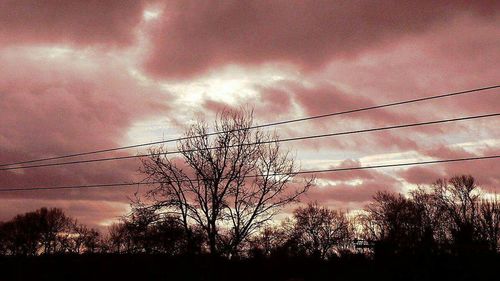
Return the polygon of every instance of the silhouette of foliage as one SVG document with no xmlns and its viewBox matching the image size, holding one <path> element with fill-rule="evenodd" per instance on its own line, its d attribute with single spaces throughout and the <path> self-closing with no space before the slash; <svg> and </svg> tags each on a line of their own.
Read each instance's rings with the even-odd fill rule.
<svg viewBox="0 0 500 281">
<path fill-rule="evenodd" d="M 99 234 L 97 231 L 78 224 L 75 220 L 65 215 L 61 209 L 55 208 L 42 208 L 33 212 L 29 212 L 22 215 L 18 215 L 11 220 L 4 223 L 0 224 L 0 240 L 2 244 L 1 249 L 2 253 L 12 255 L 32 256 L 40 254 L 48 255 L 60 253 L 79 253 L 96 252 L 99 244 Z"/>
<path fill-rule="evenodd" d="M 406 197 L 400 194 L 382 193 L 377 193 L 372 203 L 367 206 L 365 215 L 362 215 L 360 220 L 364 230 L 365 239 L 376 242 L 375 253 L 384 255 L 405 254 L 425 254 L 448 253 L 461 255 L 476 252 L 496 252 L 500 233 L 500 206 L 496 199 L 481 198 L 481 192 L 472 176 L 455 176 L 448 180 L 440 179 L 428 188 L 421 187 L 411 193 Z"/>
<path fill-rule="evenodd" d="M 307 254 L 323 259 L 340 252 L 340 250 L 350 245 L 352 238 L 352 234 L 350 222 L 345 213 L 319 206 L 316 204 L 310 204 L 304 208 L 299 208 L 295 210 L 294 215 L 295 222 L 294 231 L 300 245 Z"/>
<path fill-rule="evenodd" d="M 156 253 L 160 253 L 172 255 L 178 255 L 188 253 L 200 253 L 203 240 L 202 232 L 194 229 L 190 229 L 191 236 L 188 240 L 187 233 L 177 218 L 173 216 L 159 216 L 151 208 L 139 207 L 136 206 L 130 215 L 122 219 L 120 223 L 112 225 L 110 229 L 109 242 L 110 251 L 117 253 L 144 253 L 149 254 Z"/>
<path fill-rule="evenodd" d="M 159 212 L 155 207 L 137 201 L 132 207 L 132 211 L 109 229 L 108 239 L 103 239 L 97 231 L 80 224 L 59 209 L 44 208 L 16 216 L 11 220 L 0 223 L 0 280 L 68 280 L 111 279 L 128 280 L 149 279 L 200 280 L 239 280 L 461 280 L 495 280 L 497 276 L 496 267 L 500 261 L 498 250 L 500 235 L 500 204 L 497 197 L 483 193 L 473 177 L 464 175 L 440 180 L 429 186 L 421 186 L 406 194 L 379 192 L 360 214 L 351 220 L 353 215 L 313 203 L 296 209 L 291 217 L 259 228 L 240 244 L 238 255 L 217 256 L 211 255 L 206 230 L 194 224 L 186 231 L 182 216 L 171 212 Z M 231 239 L 231 231 L 220 231 L 218 240 Z M 226 240 L 217 245 L 218 250 L 231 252 L 222 247 L 231 243 Z"/>
<path fill-rule="evenodd" d="M 153 202 L 150 207 L 160 214 L 176 214 L 188 235 L 193 225 L 205 232 L 209 252 L 215 255 L 222 254 L 237 256 L 250 235 L 262 227 L 274 217 L 283 206 L 296 201 L 298 197 L 308 189 L 312 180 L 305 181 L 304 185 L 290 184 L 296 173 L 296 166 L 290 152 L 281 150 L 276 136 L 257 129 L 249 130 L 253 123 L 253 113 L 222 111 L 213 126 L 213 131 L 219 133 L 213 137 L 206 134 L 211 131 L 209 125 L 200 120 L 187 129 L 185 137 L 178 142 L 178 149 L 183 157 L 170 159 L 164 146 L 150 149 L 150 157 L 143 161 L 143 172 L 149 181 L 156 183 L 156 188 L 148 193 L 148 199 Z"/>
</svg>

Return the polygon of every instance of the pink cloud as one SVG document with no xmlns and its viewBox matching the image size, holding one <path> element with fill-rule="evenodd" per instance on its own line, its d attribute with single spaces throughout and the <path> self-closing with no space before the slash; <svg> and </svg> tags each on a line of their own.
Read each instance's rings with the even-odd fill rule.
<svg viewBox="0 0 500 281">
<path fill-rule="evenodd" d="M 347 171 L 327 173 L 322 173 L 315 175 L 319 179 L 324 179 L 336 181 L 341 181 L 358 180 L 356 179 L 363 180 L 373 180 L 381 174 L 374 170 L 353 170 L 351 171 Z M 337 168 L 345 168 L 360 167 L 361 163 L 357 160 L 348 159 L 343 161 L 337 166 L 328 167 L 332 169 Z"/>
<path fill-rule="evenodd" d="M 205 100 L 203 104 L 203 109 L 206 110 L 210 111 L 214 113 L 219 113 L 226 110 L 233 111 L 239 109 L 234 107 L 228 104 L 222 102 L 211 100 Z"/>
<path fill-rule="evenodd" d="M 397 182 L 389 180 L 385 182 L 382 178 L 375 181 L 368 181 L 356 186 L 345 184 L 331 185 L 333 186 L 312 187 L 303 198 L 304 201 L 315 202 L 335 208 L 345 209 L 350 207 L 361 208 L 372 199 L 375 194 L 380 191 L 397 192 L 401 192 L 400 186 Z"/>
<path fill-rule="evenodd" d="M 322 83 L 307 87 L 292 81 L 281 81 L 269 87 L 261 87 L 261 99 L 265 104 L 278 103 L 286 109 L 290 109 L 292 101 L 299 105 L 305 112 L 306 116 L 312 116 L 344 111 L 369 107 L 377 105 L 373 100 L 358 93 L 349 93 L 340 90 L 332 84 Z M 346 120 L 355 120 L 357 119 L 374 124 L 380 124 L 395 123 L 398 121 L 415 121 L 414 117 L 410 116 L 405 112 L 394 112 L 384 109 L 367 111 L 329 118 L 316 120 L 315 124 L 319 123 L 323 124 Z M 272 115 L 275 111 L 267 110 L 267 115 Z"/>
<path fill-rule="evenodd" d="M 44 207 L 52 207 L 61 208 L 68 215 L 78 220 L 78 222 L 94 228 L 99 229 L 102 233 L 106 233 L 107 227 L 102 224 L 112 221 L 117 220 L 125 214 L 126 205 L 120 204 L 114 204 L 105 201 L 87 200 L 75 200 L 25 199 L 6 199 L 4 198 L 0 207 L 0 221 L 4 221 L 12 219 L 16 215 L 31 211 Z"/>
<path fill-rule="evenodd" d="M 313 186 L 304 197 L 303 199 L 307 201 L 314 201 L 325 204 L 333 204 L 338 206 L 332 206 L 343 208 L 353 204 L 360 208 L 364 203 L 368 201 L 379 191 L 389 191 L 396 192 L 400 191 L 401 183 L 393 177 L 378 170 L 352 170 L 348 171 L 328 172 L 314 174 L 317 181 L 327 180 L 336 182 L 326 186 L 320 185 Z M 361 167 L 361 162 L 353 160 L 346 160 L 336 166 L 332 166 L 329 168 L 342 168 Z M 359 181 L 353 185 L 352 181 Z"/>
<path fill-rule="evenodd" d="M 0 63 L 5 71 L 0 72 L 0 119 L 2 123 L 2 129 L 0 133 L 0 164 L 120 146 L 126 138 L 129 128 L 136 120 L 168 112 L 169 108 L 164 100 L 169 97 L 169 93 L 163 93 L 154 87 L 142 85 L 126 72 L 123 63 L 95 54 L 88 54 L 85 59 L 78 58 L 80 54 L 72 54 L 56 58 L 41 58 L 32 54 L 28 55 L 15 51 L 0 51 Z M 9 171 L 0 171 L 0 188 L 38 187 L 49 186 L 80 185 L 136 181 L 139 177 L 137 171 L 140 165 L 138 159 L 126 160 Z M 137 187 L 133 186 L 128 188 L 118 187 L 95 189 L 0 193 L 2 199 L 29 198 L 24 207 L 29 210 L 35 199 L 42 200 L 103 200 L 125 202 Z M 86 159 L 135 154 L 137 151 L 132 150 L 82 157 Z M 1 212 L 8 212 L 3 207 Z"/>
<path fill-rule="evenodd" d="M 285 90 L 280 89 L 276 88 L 268 88 L 264 87 L 256 86 L 260 93 L 260 101 L 261 103 L 256 109 L 258 113 L 261 118 L 267 118 L 271 119 L 278 115 L 283 114 L 289 113 L 293 105 L 292 103 L 293 101 L 292 96 Z"/>
<path fill-rule="evenodd" d="M 498 70 L 493 61 L 500 59 L 498 48 L 500 33 L 497 28 L 500 21 L 500 17 L 497 15 L 491 18 L 479 19 L 469 16 L 459 16 L 445 25 L 435 26 L 426 33 L 416 37 L 406 37 L 396 41 L 394 45 L 378 48 L 373 48 L 364 52 L 359 58 L 350 60 L 340 60 L 330 65 L 328 70 L 318 74 L 322 79 L 333 79 L 338 83 L 349 86 L 352 91 L 370 97 L 377 103 L 396 101 L 494 85 L 498 83 Z M 446 116 L 452 113 L 459 114 L 491 112 L 500 106 L 500 100 L 495 96 L 499 89 L 472 94 L 404 106 L 404 109 L 421 115 Z"/>
<path fill-rule="evenodd" d="M 436 24 L 448 24 L 456 15 L 467 13 L 487 19 L 493 17 L 498 3 L 490 1 L 461 1 L 447 2 L 424 1 L 412 2 L 386 1 L 381 3 L 369 1 L 341 2 L 323 1 L 303 1 L 291 3 L 287 1 L 275 1 L 271 3 L 251 2 L 223 2 L 211 1 L 200 3 L 196 1 L 171 1 L 166 6 L 162 22 L 150 32 L 154 47 L 146 64 L 146 70 L 157 77 L 177 78 L 186 77 L 202 73 L 208 69 L 228 64 L 240 64 L 244 65 L 265 63 L 271 61 L 288 62 L 299 66 L 303 69 L 315 69 L 324 65 L 335 57 L 349 58 L 361 51 L 393 42 L 395 39 L 422 33 Z"/>
<path fill-rule="evenodd" d="M 0 43 L 5 44 L 56 43 L 68 43 L 74 45 L 110 44 L 118 46 L 132 43 L 134 39 L 134 29 L 141 20 L 146 1 L 125 0 L 121 1 L 63 1 L 51 0 L 42 2 L 34 0 L 21 0 L 19 1 L 1 1 L 0 6 Z"/>
<path fill-rule="evenodd" d="M 403 171 L 399 173 L 408 183 L 418 185 L 424 185 L 431 184 L 438 179 L 443 177 L 445 175 L 438 169 L 430 167 L 415 166 Z"/>
<path fill-rule="evenodd" d="M 265 120 L 272 120 L 278 114 L 282 112 L 292 112 L 294 104 L 304 111 L 301 117 L 313 116 L 369 107 L 377 105 L 371 99 L 357 93 L 347 93 L 330 84 L 321 84 L 309 87 L 303 86 L 291 81 L 282 81 L 268 87 L 256 87 L 260 90 L 259 117 Z M 420 117 L 412 110 L 379 109 L 367 111 L 334 116 L 279 127 L 280 137 L 314 135 L 325 133 L 345 132 L 358 130 L 434 120 Z M 416 141 L 407 134 L 408 130 L 398 129 L 391 131 L 384 131 L 364 133 L 308 140 L 298 143 L 297 146 L 330 149 L 343 149 L 362 150 L 366 148 L 372 152 L 376 148 L 396 148 L 405 150 L 418 148 Z M 431 126 L 427 127 L 414 127 L 409 131 L 427 134 L 443 133 L 439 126 Z"/>
<path fill-rule="evenodd" d="M 440 178 L 456 176 L 457 175 L 473 175 L 477 180 L 478 184 L 486 190 L 491 191 L 498 192 L 500 181 L 499 177 L 500 169 L 497 164 L 499 159 L 488 159 L 484 160 L 480 160 L 449 163 L 445 163 L 437 165 L 421 166 L 411 167 L 398 173 L 403 178 L 409 183 L 426 185 L 431 184 Z M 496 155 L 500 155 L 500 149 L 495 147 L 489 147 L 478 153 L 474 153 L 468 152 L 461 148 L 452 148 L 442 146 L 426 151 L 423 153 L 438 159 L 445 159 L 464 158 Z"/>
</svg>

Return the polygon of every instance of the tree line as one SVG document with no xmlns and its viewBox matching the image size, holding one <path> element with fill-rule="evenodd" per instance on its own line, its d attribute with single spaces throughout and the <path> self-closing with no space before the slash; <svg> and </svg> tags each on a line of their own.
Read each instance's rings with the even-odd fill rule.
<svg viewBox="0 0 500 281">
<path fill-rule="evenodd" d="M 363 211 L 355 215 L 311 203 L 296 209 L 291 217 L 262 227 L 242 242 L 238 257 L 312 257 L 320 259 L 329 259 L 354 254 L 361 254 L 369 256 L 426 255 L 459 255 L 483 253 L 497 253 L 500 239 L 500 203 L 497 199 L 484 196 L 472 176 L 463 175 L 437 181 L 432 185 L 418 188 L 406 195 L 386 192 L 378 192 Z M 188 233 L 178 218 L 172 215 L 159 217 L 151 208 L 135 206 L 132 212 L 110 227 L 106 235 L 78 223 L 58 208 L 45 208 L 19 215 L 8 221 L 0 223 L 0 255 L 26 256 L 60 254 L 111 253 L 132 254 L 160 254 L 174 256 L 210 253 L 210 242 L 202 228 L 193 226 Z M 231 248 L 224 249 L 226 241 L 220 240 L 218 255 L 229 257 L 234 254 Z"/>
<path fill-rule="evenodd" d="M 316 179 L 299 176 L 294 154 L 282 148 L 277 134 L 254 125 L 252 111 L 222 111 L 212 126 L 201 120 L 188 127 L 184 136 L 178 140 L 176 150 L 163 146 L 151 147 L 148 157 L 142 159 L 141 171 L 151 188 L 141 196 L 137 195 L 131 204 L 132 211 L 109 229 L 106 235 L 78 223 L 58 209 L 42 209 L 17 216 L 11 220 L 0 224 L 0 255 L 35 255 L 65 253 L 128 253 L 162 254 L 174 256 L 207 254 L 233 258 L 283 256 L 287 257 L 304 256 L 325 259 L 351 254 L 361 254 L 378 256 L 447 254 L 458 255 L 476 252 L 497 253 L 500 234 L 500 204 L 495 197 L 487 197 L 477 185 L 473 177 L 465 175 L 439 180 L 430 186 L 420 187 L 406 194 L 379 192 L 365 209 L 356 214 L 329 208 L 313 203 L 297 208 L 289 218 L 282 220 L 275 219 L 285 206 L 298 203 L 300 198 L 314 183 Z"/>
<path fill-rule="evenodd" d="M 78 254 L 82 253 L 102 251 L 103 247 L 100 233 L 96 230 L 80 224 L 74 219 L 66 215 L 61 209 L 55 208 L 41 208 L 41 209 L 16 216 L 12 219 L 6 222 L 0 222 L 0 254 L 5 255 L 22 256 L 47 255 L 63 253 L 73 253 Z"/>
</svg>

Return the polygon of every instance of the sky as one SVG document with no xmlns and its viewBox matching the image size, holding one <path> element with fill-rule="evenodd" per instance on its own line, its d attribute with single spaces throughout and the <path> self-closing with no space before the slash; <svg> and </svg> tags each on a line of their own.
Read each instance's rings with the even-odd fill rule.
<svg viewBox="0 0 500 281">
<path fill-rule="evenodd" d="M 219 110 L 243 107 L 254 107 L 256 122 L 261 124 L 494 85 L 500 83 L 500 1 L 278 1 L 156 1 L 110 0 L 106 1 L 0 0 L 0 164 L 115 147 L 178 137 L 197 117 L 212 121 Z M 294 142 L 283 146 L 295 152 L 302 169 L 321 169 L 491 155 L 500 155 L 500 118 L 493 118 Z M 363 207 L 377 191 L 405 192 L 419 185 L 432 184 L 436 179 L 465 173 L 475 176 L 485 193 L 496 193 L 500 182 L 499 159 L 470 162 L 317 174 L 317 184 L 303 198 L 303 202 L 314 201 L 335 208 L 355 210 Z M 473 94 L 274 127 L 280 137 L 291 137 L 494 113 L 500 108 L 499 89 Z M 0 193 L 0 221 L 43 206 L 59 207 L 82 222 L 95 227 L 105 227 L 127 212 L 130 197 L 143 186 L 94 189 Z M 139 161 L 135 159 L 53 167 L 0 171 L 0 188 L 33 187 L 140 181 Z M 138 148 L 81 158 L 134 155 L 143 151 Z"/>
</svg>

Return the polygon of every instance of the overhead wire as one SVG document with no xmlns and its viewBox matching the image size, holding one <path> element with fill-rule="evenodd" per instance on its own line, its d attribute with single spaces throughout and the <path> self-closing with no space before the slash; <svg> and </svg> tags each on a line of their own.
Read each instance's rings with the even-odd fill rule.
<svg viewBox="0 0 500 281">
<path fill-rule="evenodd" d="M 257 142 L 237 144 L 225 146 L 208 147 L 206 150 L 214 150 L 224 148 L 253 145 L 261 145 L 273 143 L 286 142 L 322 138 L 347 135 L 396 129 L 430 125 L 455 122 L 499 116 L 500 113 L 494 113 L 490 114 L 487 114 L 445 119 L 430 121 L 380 127 L 347 131 L 321 134 L 305 136 L 287 138 L 263 141 Z M 133 155 L 110 157 L 82 160 L 53 163 L 42 164 L 12 167 L 0 168 L 0 171 L 14 170 L 34 168 L 59 166 L 90 163 L 97 162 L 121 160 L 147 157 L 151 154 L 139 154 L 137 155 Z M 168 151 L 159 154 L 168 155 L 194 152 L 201 149 L 190 149 L 186 150 Z"/>
<path fill-rule="evenodd" d="M 299 171 L 290 173 L 279 173 L 264 175 L 254 175 L 244 176 L 247 178 L 252 178 L 264 176 L 284 176 L 288 175 L 311 174 L 331 172 L 336 172 L 360 170 L 399 167 L 445 163 L 471 161 L 493 159 L 500 158 L 500 155 L 491 155 L 489 156 L 482 156 L 462 158 L 458 158 L 435 160 L 400 163 L 364 166 L 323 169 Z M 53 190 L 76 189 L 103 188 L 127 186 L 147 185 L 169 183 L 164 181 L 153 181 L 149 182 L 118 183 L 83 185 L 54 186 L 48 187 L 35 187 L 13 188 L 4 188 L 0 189 L 0 192 L 32 191 Z M 186 179 L 182 181 L 196 181 L 193 179 Z"/>
<path fill-rule="evenodd" d="M 246 128 L 236 129 L 239 130 L 254 129 L 287 124 L 311 120 L 353 113 L 366 111 L 390 107 L 412 103 L 442 98 L 462 95 L 480 92 L 495 89 L 500 87 L 499 85 L 490 86 L 449 93 L 401 101 L 388 103 L 366 107 L 317 115 L 287 120 L 252 126 Z M 0 167 L 19 165 L 54 160 L 95 154 L 115 151 L 141 147 L 184 140 L 199 137 L 202 135 L 196 136 L 182 137 L 159 141 L 142 143 L 138 144 L 117 147 L 84 152 L 42 158 L 8 163 L 0 164 Z M 223 132 L 213 132 L 201 136 L 211 136 L 228 132 L 221 131 Z"/>
</svg>

